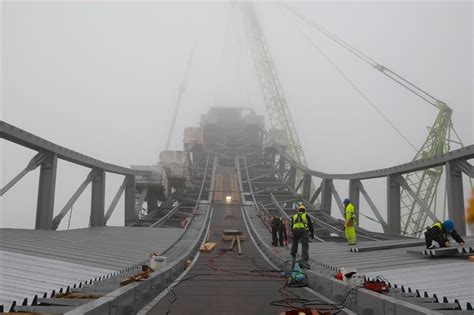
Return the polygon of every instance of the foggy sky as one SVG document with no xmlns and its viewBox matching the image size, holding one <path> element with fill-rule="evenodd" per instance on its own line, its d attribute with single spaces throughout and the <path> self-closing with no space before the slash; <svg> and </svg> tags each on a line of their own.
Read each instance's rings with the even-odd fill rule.
<svg viewBox="0 0 474 315">
<path fill-rule="evenodd" d="M 165 2 L 120 3 L 2 2 L 2 66 L 1 119 L 58 144 L 105 161 L 125 166 L 156 163 L 166 141 L 170 120 L 192 46 L 196 43 L 192 65 L 172 143 L 172 149 L 181 150 L 184 126 L 197 126 L 200 117 L 211 106 L 251 106 L 260 114 L 267 114 L 255 73 L 237 5 L 226 2 L 169 3 Z M 335 173 L 355 172 L 385 167 L 410 161 L 416 153 L 347 83 L 301 34 L 307 34 L 355 83 L 417 147 L 421 146 L 437 114 L 437 109 L 417 98 L 300 21 L 278 4 L 267 1 L 256 6 L 310 168 Z M 384 65 L 396 71 L 452 107 L 454 125 L 465 145 L 474 143 L 473 116 L 473 2 L 303 2 L 290 4 Z M 0 200 L 0 227 L 33 228 L 37 193 L 38 169 L 28 175 Z M 59 211 L 90 170 L 60 160 L 58 171 L 55 214 Z M 35 152 L 2 140 L 1 155 L 1 174 L 2 186 L 22 169 Z M 89 188 L 74 206 L 71 227 L 87 227 L 90 205 Z M 385 181 L 375 180 L 364 184 L 378 206 L 385 213 Z M 121 182 L 121 176 L 107 175 L 106 208 Z M 123 225 L 123 201 L 108 223 L 112 225 Z M 347 193 L 347 183 L 336 185 L 342 197 Z M 67 228 L 68 219 L 66 215 L 59 228 Z M 372 215 L 363 202 L 360 211 Z"/>
</svg>

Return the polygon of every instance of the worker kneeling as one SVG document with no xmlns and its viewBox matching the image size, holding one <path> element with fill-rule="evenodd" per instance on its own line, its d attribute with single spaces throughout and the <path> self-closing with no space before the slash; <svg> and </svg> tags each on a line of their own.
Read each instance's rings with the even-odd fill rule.
<svg viewBox="0 0 474 315">
<path fill-rule="evenodd" d="M 426 232 L 424 233 L 425 237 L 425 243 L 427 249 L 431 249 L 439 247 L 449 247 L 450 241 L 450 236 L 458 243 L 462 246 L 464 245 L 464 241 L 460 235 L 459 235 L 455 229 L 453 221 L 449 220 L 445 220 L 443 223 L 439 222 L 435 223 L 430 227 L 426 227 Z"/>
<path fill-rule="evenodd" d="M 346 198 L 343 202 L 344 206 L 345 230 L 346 238 L 349 246 L 350 245 L 356 245 L 357 243 L 355 225 L 356 225 L 355 210 L 354 206 L 350 201 L 350 200 Z"/>
<path fill-rule="evenodd" d="M 311 220 L 307 214 L 304 205 L 300 205 L 296 214 L 292 216 L 291 221 L 291 226 L 293 237 L 293 241 L 291 251 L 291 255 L 295 260 L 298 249 L 298 244 L 301 240 L 302 254 L 302 259 L 308 266 L 309 256 L 308 250 L 309 246 L 309 241 L 308 237 L 314 238 L 314 232 L 313 225 Z"/>
</svg>

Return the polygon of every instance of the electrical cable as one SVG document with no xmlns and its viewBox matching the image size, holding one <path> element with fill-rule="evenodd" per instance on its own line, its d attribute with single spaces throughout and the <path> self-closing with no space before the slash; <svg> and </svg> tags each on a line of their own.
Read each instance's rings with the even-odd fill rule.
<svg viewBox="0 0 474 315">
<path fill-rule="evenodd" d="M 244 255 L 238 256 L 240 257 L 226 255 L 226 257 L 230 257 L 239 260 L 243 257 L 250 260 L 253 265 L 260 269 L 250 270 L 250 272 L 240 271 L 230 270 L 232 269 L 220 268 L 211 264 L 215 264 L 215 260 L 220 258 L 224 256 L 228 251 L 223 251 L 209 258 L 207 264 L 196 270 L 193 272 L 199 272 L 205 269 L 205 268 L 209 268 L 215 271 L 219 271 L 240 276 L 244 275 L 249 276 L 262 277 L 276 279 L 285 279 L 287 277 L 264 274 L 267 272 L 278 272 L 275 270 L 266 270 L 262 268 L 256 263 L 255 258 L 250 256 Z M 165 315 L 171 314 L 171 309 L 173 304 L 178 300 L 178 296 L 174 290 L 175 287 L 186 281 L 202 276 L 214 276 L 215 273 L 197 273 L 171 283 L 168 288 L 168 292 L 174 296 L 170 302 L 169 301 L 168 310 Z M 223 281 L 230 281 L 228 280 L 220 280 Z M 218 279 L 213 281 L 219 281 Z"/>
</svg>

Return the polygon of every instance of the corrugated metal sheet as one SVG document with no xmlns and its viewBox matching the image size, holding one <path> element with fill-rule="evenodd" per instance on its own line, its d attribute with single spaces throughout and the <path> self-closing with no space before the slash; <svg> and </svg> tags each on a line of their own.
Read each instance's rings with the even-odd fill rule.
<svg viewBox="0 0 474 315">
<path fill-rule="evenodd" d="M 430 295 L 436 294 L 440 298 L 446 297 L 451 304 L 457 298 L 464 308 L 467 302 L 474 303 L 474 264 L 458 257 L 436 258 L 408 253 L 407 251 L 422 251 L 425 246 L 414 246 L 403 248 L 385 249 L 363 252 L 350 252 L 350 247 L 343 243 L 310 243 L 310 258 L 319 264 L 335 267 L 355 268 L 359 272 L 364 273 L 371 277 L 382 276 L 393 284 L 420 291 L 421 293 L 426 292 Z M 393 241 L 379 241 L 375 242 L 364 242 L 363 247 L 367 247 L 371 245 L 377 246 L 393 243 Z M 474 239 L 468 239 L 465 244 L 470 246 L 474 243 Z"/>
<path fill-rule="evenodd" d="M 150 252 L 162 252 L 174 244 L 179 237 L 183 233 L 183 229 L 170 229 L 127 227 L 99 227 L 61 231 L 28 230 L 16 229 L 0 229 L 0 304 L 4 304 L 7 311 L 13 300 L 20 304 L 26 297 L 30 301 L 35 295 L 39 295 L 70 286 L 122 270 L 146 260 Z"/>
</svg>

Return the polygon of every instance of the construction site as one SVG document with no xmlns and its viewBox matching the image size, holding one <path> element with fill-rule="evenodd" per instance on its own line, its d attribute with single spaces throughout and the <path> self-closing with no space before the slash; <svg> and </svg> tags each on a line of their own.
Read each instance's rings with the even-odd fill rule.
<svg viewBox="0 0 474 315">
<path fill-rule="evenodd" d="M 474 194 L 466 205 L 474 172 L 474 144 L 464 144 L 456 133 L 452 120 L 453 110 L 446 104 L 399 74 L 377 62 L 290 6 L 288 12 L 361 60 L 415 98 L 422 100 L 437 110 L 436 118 L 411 161 L 381 169 L 361 169 L 356 173 L 329 173 L 309 166 L 257 11 L 254 2 L 240 2 L 233 5 L 241 18 L 267 111 L 262 113 L 245 103 L 240 106 L 211 105 L 194 125 L 176 131 L 176 122 L 186 111 L 180 108 L 193 58 L 192 51 L 187 63 L 185 75 L 171 118 L 165 149 L 161 151 L 155 164 L 125 167 L 106 162 L 45 139 L 6 121 L 0 121 L 1 139 L 37 152 L 23 169 L 2 185 L 0 196 L 5 195 L 32 170 L 40 169 L 34 228 L 0 228 L 0 313 L 47 314 L 399 314 L 407 315 L 426 314 L 465 315 L 474 313 L 474 237 L 469 235 L 474 223 Z M 55 208 L 56 179 L 59 159 L 87 169 L 88 175 L 60 210 Z M 60 229 L 72 212 L 73 205 L 89 186 L 91 190 L 89 227 Z M 453 235 L 449 243 L 432 246 L 425 241 L 426 227 L 453 223 L 462 242 Z M 305 220 L 309 258 L 302 256 L 300 243 L 296 256 L 290 251 L 301 209 L 312 225 L 309 231 Z M 106 174 L 120 175 L 122 182 L 109 205 L 105 202 Z M 383 205 L 371 196 L 367 182 L 384 180 L 385 201 Z M 124 204 L 123 226 L 108 226 L 119 201 Z M 286 239 L 275 240 L 275 218 L 279 218 Z M 170 149 L 174 132 L 183 134 L 179 151 Z M 348 244 L 347 223 L 352 221 L 357 240 Z M 360 226 L 360 220 L 370 220 L 378 229 Z M 446 209 L 436 204 L 444 195 L 446 199 Z M 348 203 L 354 206 L 352 217 L 347 219 Z M 343 192 L 337 190 L 341 185 L 348 188 Z M 362 201 L 369 206 L 361 210 Z"/>
</svg>

